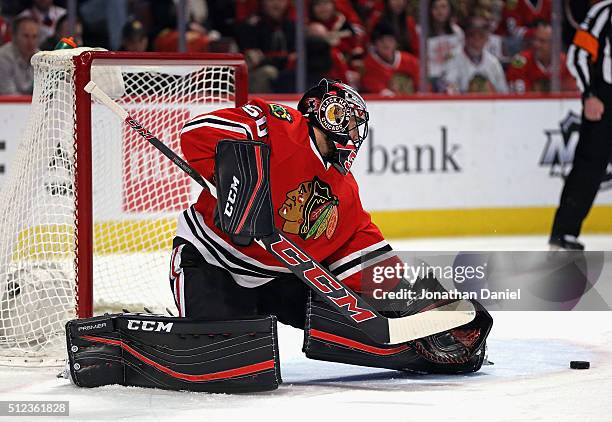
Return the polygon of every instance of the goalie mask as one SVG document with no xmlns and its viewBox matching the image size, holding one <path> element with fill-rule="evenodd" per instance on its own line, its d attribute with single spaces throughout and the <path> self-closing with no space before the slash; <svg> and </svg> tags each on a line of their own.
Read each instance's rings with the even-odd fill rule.
<svg viewBox="0 0 612 422">
<path fill-rule="evenodd" d="M 325 133 L 328 139 L 333 145 L 335 149 L 325 158 L 343 175 L 348 173 L 360 147 L 367 136 L 369 116 L 365 102 L 356 90 L 345 84 L 327 79 L 322 79 L 318 85 L 308 90 L 301 99 L 298 105 L 298 109 L 309 121 L 313 125 Z"/>
</svg>

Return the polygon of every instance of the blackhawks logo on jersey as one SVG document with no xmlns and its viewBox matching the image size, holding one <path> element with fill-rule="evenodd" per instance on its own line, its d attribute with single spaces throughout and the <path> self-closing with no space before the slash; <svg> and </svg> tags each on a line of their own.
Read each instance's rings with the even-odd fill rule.
<svg viewBox="0 0 612 422">
<path fill-rule="evenodd" d="M 312 181 L 303 182 L 295 189 L 287 193 L 285 202 L 278 210 L 279 215 L 285 220 L 282 228 L 284 232 L 298 235 L 303 239 L 317 239 L 324 234 L 327 239 L 331 239 L 336 229 L 338 221 L 338 198 L 332 194 L 330 186 L 315 176 Z"/>
<path fill-rule="evenodd" d="M 275 117 L 282 120 L 285 120 L 291 123 L 293 122 L 293 118 L 291 115 L 284 106 L 277 104 L 270 103 L 269 105 L 271 114 Z"/>
<path fill-rule="evenodd" d="M 511 66 L 515 68 L 520 69 L 524 67 L 527 63 L 527 58 L 521 54 L 516 54 L 513 58 L 511 62 Z"/>
</svg>

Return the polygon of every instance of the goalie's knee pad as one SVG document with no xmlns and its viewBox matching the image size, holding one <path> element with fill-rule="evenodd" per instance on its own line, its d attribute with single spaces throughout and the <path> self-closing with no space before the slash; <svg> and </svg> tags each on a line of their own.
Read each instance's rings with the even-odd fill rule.
<svg viewBox="0 0 612 422">
<path fill-rule="evenodd" d="M 178 390 L 229 393 L 263 391 L 276 389 L 281 381 L 277 339 L 276 318 L 272 316 L 230 321 L 201 321 L 147 314 L 115 314 L 69 321 L 66 326 L 68 353 L 68 363 L 72 380 L 77 386 L 94 387 L 111 384 Z"/>
<path fill-rule="evenodd" d="M 384 345 L 375 343 L 360 330 L 356 323 L 352 323 L 317 297 L 311 294 L 308 305 L 303 350 L 308 358 L 373 367 L 413 371 L 421 373 L 436 373 L 455 374 L 479 371 L 485 359 L 485 342 L 492 325 L 492 319 L 486 310 L 477 303 L 477 317 L 470 323 L 454 329 L 398 345 Z"/>
</svg>

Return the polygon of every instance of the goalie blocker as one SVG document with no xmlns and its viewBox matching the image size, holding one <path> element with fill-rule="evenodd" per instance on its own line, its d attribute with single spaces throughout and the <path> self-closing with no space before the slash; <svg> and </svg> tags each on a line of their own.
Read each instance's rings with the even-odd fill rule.
<svg viewBox="0 0 612 422">
<path fill-rule="evenodd" d="M 218 197 L 215 218 L 215 222 L 224 232 L 229 234 L 233 242 L 238 245 L 245 246 L 249 245 L 253 239 L 269 236 L 274 232 L 274 221 L 271 196 L 269 185 L 269 164 L 270 150 L 267 144 L 253 141 L 222 140 L 217 144 L 215 159 L 215 176 Z"/>
<path fill-rule="evenodd" d="M 166 389 L 221 393 L 235 393 L 265 391 L 277 389 L 281 382 L 277 337 L 276 318 L 271 316 L 229 321 L 194 321 L 189 319 L 147 314 L 128 314 L 107 315 L 69 321 L 66 326 L 69 371 L 73 383 L 81 387 L 95 387 L 112 384 Z"/>
</svg>

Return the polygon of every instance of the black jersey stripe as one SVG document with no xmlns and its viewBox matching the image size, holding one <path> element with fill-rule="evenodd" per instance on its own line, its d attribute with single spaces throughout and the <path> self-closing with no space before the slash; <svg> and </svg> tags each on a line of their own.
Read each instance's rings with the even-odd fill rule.
<svg viewBox="0 0 612 422">
<path fill-rule="evenodd" d="M 212 116 L 208 116 L 201 119 L 191 121 L 187 123 L 183 126 L 183 130 L 192 126 L 194 126 L 207 123 L 211 123 L 216 125 L 225 126 L 242 129 L 249 140 L 253 140 L 250 128 L 248 125 L 230 121 L 226 120 L 219 119 Z"/>
<path fill-rule="evenodd" d="M 353 259 L 341 265 L 333 270 L 332 273 L 337 276 L 355 267 L 366 263 L 366 262 L 378 257 L 383 254 L 387 252 L 392 250 L 391 246 L 387 244 L 377 249 L 369 251 L 364 251 L 364 254 Z"/>
<path fill-rule="evenodd" d="M 219 244 L 207 234 L 197 218 L 195 210 L 193 206 L 190 208 L 192 215 L 191 219 L 199 229 L 200 234 L 205 238 L 209 245 L 215 248 L 217 252 L 223 255 L 226 259 L 228 261 L 234 264 L 242 267 L 250 271 L 261 274 L 261 276 L 270 277 L 278 277 L 287 275 L 288 273 L 271 270 L 269 270 L 248 262 L 238 257 Z"/>
<path fill-rule="evenodd" d="M 216 242 L 207 234 L 197 218 L 195 210 L 193 206 L 190 209 L 192 214 L 190 218 L 197 228 L 197 234 L 205 239 L 208 244 L 215 249 L 217 253 L 221 254 L 226 260 L 247 270 L 260 274 L 260 276 L 272 277 L 276 277 L 287 274 L 285 273 L 265 269 L 245 261 L 238 257 Z"/>
<path fill-rule="evenodd" d="M 187 215 L 186 219 L 192 233 L 206 248 L 217 261 L 230 271 L 237 274 L 247 275 L 260 278 L 273 278 L 277 276 L 264 274 L 262 270 L 257 267 L 255 271 L 245 268 L 242 264 L 251 265 L 238 259 L 231 260 L 227 259 L 227 251 L 223 249 L 208 236 L 203 230 L 197 219 Z M 236 263 L 237 267 L 231 266 Z M 238 260 L 238 263 L 234 262 Z"/>
<path fill-rule="evenodd" d="M 248 276 L 256 278 L 261 278 L 268 279 L 273 277 L 263 275 L 259 273 L 253 272 L 240 268 L 232 267 L 225 261 L 221 259 L 215 248 L 206 241 L 198 232 L 195 227 L 193 222 L 186 211 L 184 211 L 185 220 L 190 229 L 192 233 L 202 244 L 207 250 L 218 262 L 224 268 L 233 274 Z"/>
</svg>

